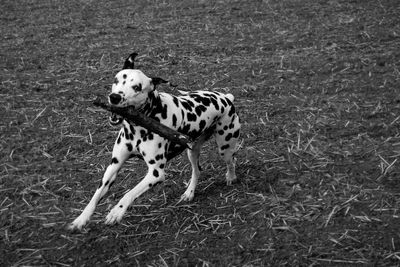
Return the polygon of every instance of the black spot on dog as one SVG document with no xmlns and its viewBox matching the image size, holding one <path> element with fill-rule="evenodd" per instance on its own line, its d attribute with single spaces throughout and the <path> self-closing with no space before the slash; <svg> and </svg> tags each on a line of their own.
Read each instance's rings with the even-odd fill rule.
<svg viewBox="0 0 400 267">
<path fill-rule="evenodd" d="M 219 135 L 223 135 L 224 133 L 224 131 L 223 130 L 219 130 L 218 133 Z"/>
<path fill-rule="evenodd" d="M 173 101 L 175 105 L 179 108 L 179 101 L 177 97 L 173 96 Z"/>
<path fill-rule="evenodd" d="M 232 116 L 232 118 L 230 124 L 233 124 L 235 119 L 236 119 L 236 115 Z"/>
<path fill-rule="evenodd" d="M 109 180 L 107 180 L 105 184 L 106 187 L 109 183 Z"/>
<path fill-rule="evenodd" d="M 157 161 L 163 159 L 164 157 L 164 155 L 163 154 L 159 154 L 155 156 L 155 160 Z"/>
<path fill-rule="evenodd" d="M 202 112 L 204 112 L 208 109 L 206 107 L 202 105 L 198 105 L 195 109 L 196 114 L 199 116 L 201 116 Z"/>
<path fill-rule="evenodd" d="M 232 133 L 227 133 L 229 134 L 225 137 L 225 141 L 229 142 L 228 141 L 232 138 Z"/>
<path fill-rule="evenodd" d="M 143 156 L 144 158 L 146 156 L 146 152 L 144 151 L 141 152 L 141 153 Z"/>
<path fill-rule="evenodd" d="M 187 120 L 190 121 L 196 121 L 197 120 L 197 116 L 193 113 L 187 113 Z"/>
<path fill-rule="evenodd" d="M 228 126 L 224 126 L 224 128 L 223 128 L 225 131 L 228 130 Z"/>
<path fill-rule="evenodd" d="M 147 137 L 149 141 L 150 140 L 153 140 L 154 136 L 153 133 L 148 133 Z"/>
<path fill-rule="evenodd" d="M 129 133 L 128 129 L 124 126 L 123 128 L 125 136 L 128 138 L 129 137 Z"/>
<path fill-rule="evenodd" d="M 152 188 L 150 187 L 154 187 L 161 183 L 161 181 L 157 181 L 157 182 L 153 184 L 151 183 L 149 183 L 149 187 Z"/>
<path fill-rule="evenodd" d="M 146 130 L 142 129 L 141 128 L 140 133 L 141 138 L 144 138 L 145 137 L 147 133 Z"/>
<path fill-rule="evenodd" d="M 133 147 L 131 143 L 126 143 L 127 148 L 130 153 L 133 149 Z"/>
<path fill-rule="evenodd" d="M 229 148 L 229 144 L 227 144 L 222 146 L 221 145 L 221 150 L 225 150 L 225 149 Z"/>
<path fill-rule="evenodd" d="M 119 208 L 123 208 L 123 205 L 120 205 Z"/>
<path fill-rule="evenodd" d="M 195 130 L 193 130 L 189 132 L 186 134 L 190 137 L 195 139 L 196 138 L 199 136 L 199 132 Z"/>
<path fill-rule="evenodd" d="M 164 164 L 160 164 L 159 168 L 162 169 L 166 166 Z"/>
<path fill-rule="evenodd" d="M 209 107 L 207 106 L 209 106 L 211 101 L 210 98 L 204 97 L 200 95 L 194 95 L 193 98 L 196 102 L 201 103 L 205 106 Z"/>
<path fill-rule="evenodd" d="M 216 98 L 210 98 L 212 103 L 217 111 L 218 110 L 219 110 L 218 100 L 217 102 L 215 99 Z"/>
<path fill-rule="evenodd" d="M 206 124 L 206 121 L 205 120 L 201 120 L 199 124 L 200 130 L 201 131 L 205 128 Z"/>
<path fill-rule="evenodd" d="M 98 187 L 99 188 L 101 188 L 103 184 L 101 180 L 100 183 Z"/>
<path fill-rule="evenodd" d="M 138 147 L 141 143 L 142 142 L 139 138 L 139 140 L 137 140 L 136 147 Z"/>
<path fill-rule="evenodd" d="M 112 164 L 117 164 L 119 162 L 117 158 L 115 157 L 113 157 L 111 161 Z"/>
<path fill-rule="evenodd" d="M 158 143 L 158 148 L 161 148 L 162 147 L 162 143 Z"/>
<path fill-rule="evenodd" d="M 192 111 L 192 107 L 189 103 L 189 101 L 181 101 L 181 103 L 184 109 L 189 110 L 187 111 Z"/>
<path fill-rule="evenodd" d="M 227 106 L 227 102 L 222 98 L 220 100 L 224 107 L 225 106 L 226 107 Z"/>
<path fill-rule="evenodd" d="M 144 143 L 145 142 L 147 141 L 147 131 L 143 129 L 141 129 L 140 132 L 140 136 Z"/>
<path fill-rule="evenodd" d="M 232 116 L 235 112 L 235 110 L 234 106 L 231 106 L 231 108 L 228 114 L 228 116 Z"/>
<path fill-rule="evenodd" d="M 167 114 L 168 106 L 165 104 L 162 109 L 161 114 L 162 119 L 167 119 Z"/>
<path fill-rule="evenodd" d="M 175 128 L 176 127 L 177 119 L 176 115 L 174 114 L 173 113 L 172 120 L 172 124 Z"/>
<path fill-rule="evenodd" d="M 153 159 L 152 159 L 147 163 L 151 164 L 155 164 L 157 162 Z"/>
<path fill-rule="evenodd" d="M 129 125 L 130 130 L 132 134 L 135 134 L 135 130 L 133 126 L 131 125 Z"/>
<path fill-rule="evenodd" d="M 125 74 L 123 74 L 123 79 L 126 79 L 127 77 L 127 75 Z"/>
<path fill-rule="evenodd" d="M 159 177 L 159 172 L 155 169 L 153 172 L 153 174 L 155 177 Z"/>
<path fill-rule="evenodd" d="M 183 126 L 184 127 L 179 130 L 178 128 L 179 133 L 180 132 L 183 133 L 188 133 L 190 129 L 190 124 L 187 124 Z"/>
<path fill-rule="evenodd" d="M 116 78 L 115 78 L 113 83 L 116 84 L 120 83 L 118 82 L 120 81 Z"/>
<path fill-rule="evenodd" d="M 116 143 L 117 141 L 117 144 L 120 144 L 121 140 L 121 132 L 118 136 Z"/>
<path fill-rule="evenodd" d="M 224 114 L 225 110 L 225 109 L 222 105 L 221 107 L 221 114 Z"/>
<path fill-rule="evenodd" d="M 114 183 L 116 181 L 112 181 L 109 186 L 110 189 L 111 187 Z"/>
<path fill-rule="evenodd" d="M 239 129 L 237 130 L 233 133 L 233 137 L 236 138 L 240 137 L 239 136 L 240 129 L 239 131 Z"/>
</svg>

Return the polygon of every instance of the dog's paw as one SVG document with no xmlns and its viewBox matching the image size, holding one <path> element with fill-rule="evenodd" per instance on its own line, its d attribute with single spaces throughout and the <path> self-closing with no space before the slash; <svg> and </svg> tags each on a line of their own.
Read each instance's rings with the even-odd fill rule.
<svg viewBox="0 0 400 267">
<path fill-rule="evenodd" d="M 117 205 L 110 211 L 106 218 L 106 219 L 105 223 L 108 225 L 113 225 L 111 224 L 119 223 L 122 219 L 126 211 L 126 207 L 125 209 L 122 205 Z"/>
<path fill-rule="evenodd" d="M 226 181 L 228 186 L 230 186 L 237 181 L 237 179 L 236 175 L 228 175 L 227 173 L 226 177 Z"/>
<path fill-rule="evenodd" d="M 71 223 L 67 226 L 67 230 L 71 231 L 75 231 L 76 230 L 81 231 L 84 225 L 86 225 L 87 221 L 89 221 L 84 218 L 80 217 L 78 217 Z"/>
<path fill-rule="evenodd" d="M 186 202 L 192 201 L 194 197 L 194 190 L 192 189 L 188 189 L 183 193 L 185 194 L 182 194 L 179 202 L 185 201 Z"/>
</svg>

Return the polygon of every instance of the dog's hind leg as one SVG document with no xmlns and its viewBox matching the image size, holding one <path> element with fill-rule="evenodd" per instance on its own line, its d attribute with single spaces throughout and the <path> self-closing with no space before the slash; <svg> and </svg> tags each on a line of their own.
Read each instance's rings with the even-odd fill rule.
<svg viewBox="0 0 400 267">
<path fill-rule="evenodd" d="M 191 178 L 186 190 L 182 195 L 180 201 L 191 201 L 194 197 L 195 190 L 200 176 L 199 160 L 200 152 L 201 147 L 208 138 L 210 137 L 211 133 L 205 133 L 196 140 L 196 143 L 193 145 L 191 151 L 189 148 L 187 151 L 188 158 L 191 164 L 192 172 Z"/>
<path fill-rule="evenodd" d="M 190 201 L 194 198 L 195 189 L 197 185 L 200 174 L 199 165 L 199 161 L 200 147 L 194 146 L 191 151 L 188 148 L 187 152 L 188 158 L 191 164 L 192 172 L 191 178 L 186 190 L 182 195 L 180 201 Z"/>
<path fill-rule="evenodd" d="M 215 134 L 219 152 L 220 155 L 224 160 L 227 166 L 226 180 L 228 185 L 230 185 L 237 179 L 235 171 L 235 160 L 234 155 L 237 149 L 237 145 L 240 132 L 240 127 L 239 118 L 237 114 L 233 114 L 234 115 L 228 119 L 230 120 L 223 120 L 220 126 L 217 127 L 217 133 Z"/>
</svg>

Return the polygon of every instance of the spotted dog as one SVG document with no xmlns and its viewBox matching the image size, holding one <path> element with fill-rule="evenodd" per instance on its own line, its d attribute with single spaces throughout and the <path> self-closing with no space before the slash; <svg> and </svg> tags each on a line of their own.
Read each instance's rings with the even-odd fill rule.
<svg viewBox="0 0 400 267">
<path fill-rule="evenodd" d="M 197 91 L 189 92 L 176 96 L 155 90 L 157 85 L 168 82 L 160 78 L 149 78 L 141 71 L 134 68 L 134 59 L 137 54 L 133 53 L 126 59 L 123 69 L 116 75 L 109 98 L 109 104 L 119 107 L 132 106 L 143 114 L 158 121 L 167 126 L 189 136 L 195 140 L 192 149 L 186 151 L 191 164 L 192 170 L 191 178 L 186 190 L 181 197 L 181 201 L 189 201 L 193 199 L 200 173 L 199 166 L 199 155 L 202 144 L 209 138 L 214 135 L 217 143 L 219 153 L 227 164 L 226 178 L 228 186 L 236 179 L 234 154 L 236 150 L 240 129 L 239 118 L 233 105 L 234 95 L 207 91 Z M 89 203 L 80 215 L 69 225 L 69 229 L 81 229 L 89 220 L 99 200 L 104 196 L 115 181 L 119 170 L 127 159 L 135 155 L 143 158 L 148 167 L 148 171 L 144 178 L 131 190 L 123 196 L 116 206 L 112 208 L 106 218 L 105 223 L 110 225 L 120 221 L 133 201 L 149 189 L 165 180 L 165 168 L 169 154 L 177 147 L 168 140 L 137 125 L 131 124 L 117 116 L 112 116 L 111 120 L 113 124 L 121 123 L 122 127 L 116 139 L 113 149 L 111 163 L 107 168 L 100 184 Z"/>
</svg>

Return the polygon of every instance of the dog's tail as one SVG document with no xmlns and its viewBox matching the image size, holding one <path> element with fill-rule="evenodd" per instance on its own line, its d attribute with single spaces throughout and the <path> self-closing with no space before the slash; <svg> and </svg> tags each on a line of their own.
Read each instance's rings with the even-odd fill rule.
<svg viewBox="0 0 400 267">
<path fill-rule="evenodd" d="M 229 93 L 224 95 L 232 102 L 234 101 L 234 96 L 231 94 Z"/>
</svg>

